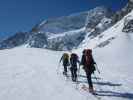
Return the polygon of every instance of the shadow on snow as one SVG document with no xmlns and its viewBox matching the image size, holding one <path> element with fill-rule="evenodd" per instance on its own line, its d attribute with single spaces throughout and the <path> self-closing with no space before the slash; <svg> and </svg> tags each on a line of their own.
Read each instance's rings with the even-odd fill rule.
<svg viewBox="0 0 133 100">
<path fill-rule="evenodd" d="M 108 86 L 113 86 L 111 87 L 118 86 L 122 86 L 122 84 L 120 84 L 109 82 L 108 81 L 102 82 L 96 79 L 98 79 L 97 77 L 95 78 L 96 77 L 92 77 L 92 79 L 95 79 L 97 80 L 92 83 L 95 84 L 105 86 L 105 85 Z M 81 81 L 80 80 L 77 82 L 82 83 L 88 83 L 87 80 Z"/>
<path fill-rule="evenodd" d="M 133 93 L 126 93 L 128 92 L 124 93 L 117 92 L 109 91 L 96 91 L 98 96 L 102 96 L 115 97 L 119 97 L 133 100 Z"/>
<path fill-rule="evenodd" d="M 122 84 L 118 84 L 110 82 L 92 82 L 95 84 L 101 85 L 114 86 L 122 86 Z"/>
<path fill-rule="evenodd" d="M 78 75 L 78 77 L 84 78 L 88 78 L 84 75 Z M 98 77 L 94 77 L 93 75 L 92 79 L 99 79 L 100 80 L 102 78 Z"/>
</svg>

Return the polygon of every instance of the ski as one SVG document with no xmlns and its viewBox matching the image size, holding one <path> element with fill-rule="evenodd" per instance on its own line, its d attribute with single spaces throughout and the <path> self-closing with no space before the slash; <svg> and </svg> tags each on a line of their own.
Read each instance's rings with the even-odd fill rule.
<svg viewBox="0 0 133 100">
<path fill-rule="evenodd" d="M 100 98 L 96 92 L 94 93 L 90 93 L 96 98 L 98 99 L 96 100 L 101 100 L 101 96 Z"/>
<path fill-rule="evenodd" d="M 95 92 L 97 91 L 90 92 L 89 89 L 86 85 L 83 85 L 81 88 L 81 90 L 88 92 L 89 92 L 89 94 L 93 95 L 96 99 L 97 97 L 97 100 L 101 100 L 101 96 L 100 98 L 97 93 Z"/>
</svg>

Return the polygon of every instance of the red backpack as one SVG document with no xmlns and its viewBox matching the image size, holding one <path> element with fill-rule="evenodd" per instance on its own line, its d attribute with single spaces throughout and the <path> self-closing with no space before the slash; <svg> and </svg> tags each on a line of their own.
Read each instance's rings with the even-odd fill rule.
<svg viewBox="0 0 133 100">
<path fill-rule="evenodd" d="M 93 60 L 92 51 L 91 49 L 86 49 L 85 51 L 85 55 L 86 63 L 85 70 L 89 73 L 94 73 L 94 72 L 96 69 L 94 65 L 95 61 Z"/>
<path fill-rule="evenodd" d="M 93 62 L 92 54 L 92 50 L 91 49 L 87 49 L 86 48 L 85 53 L 86 64 L 90 66 Z"/>
</svg>

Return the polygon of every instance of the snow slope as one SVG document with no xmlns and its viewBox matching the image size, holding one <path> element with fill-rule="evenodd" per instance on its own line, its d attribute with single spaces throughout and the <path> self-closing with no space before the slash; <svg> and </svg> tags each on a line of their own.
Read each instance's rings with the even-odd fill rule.
<svg viewBox="0 0 133 100">
<path fill-rule="evenodd" d="M 87 92 L 85 92 L 81 90 L 77 90 L 76 88 L 76 84 L 72 83 L 70 77 L 67 81 L 60 72 L 62 72 L 62 68 L 60 65 L 58 72 L 59 72 L 57 75 L 58 63 L 58 62 L 61 56 L 62 52 L 58 52 L 50 51 L 42 49 L 39 49 L 19 47 L 20 48 L 16 48 L 8 50 L 1 50 L 0 53 L 0 100 L 45 100 L 43 99 L 53 100 L 97 100 L 97 98 Z M 93 76 L 93 79 L 94 85 L 99 94 L 102 99 L 103 100 L 132 100 L 133 98 L 133 93 L 132 88 L 133 90 L 132 81 L 132 77 L 129 77 L 130 73 L 131 75 L 132 70 L 125 68 L 124 70 L 125 66 L 115 66 L 111 66 L 109 62 L 104 61 L 106 58 L 104 54 L 104 57 L 100 58 L 103 55 L 96 55 L 95 57 L 97 60 L 99 66 L 100 64 L 100 69 L 104 68 L 104 69 L 101 74 L 102 75 L 96 75 L 98 79 L 98 81 L 97 82 Z M 84 75 L 83 70 L 81 70 L 79 79 L 80 83 L 78 86 L 79 89 L 82 84 L 83 84 L 87 85 L 85 76 Z M 104 62 L 104 64 L 103 65 L 100 63 Z M 128 72 L 123 71 L 126 69 L 127 71 Z M 120 72 L 120 68 L 123 68 L 121 70 Z M 98 52 L 101 53 L 101 51 Z"/>
<path fill-rule="evenodd" d="M 38 49 L 17 48 L 10 50 L 6 50 L 0 51 L 0 100 L 56 100 L 70 100 L 70 99 L 74 100 L 78 98 L 80 99 L 78 100 L 85 100 L 85 97 L 76 91 L 74 87 L 73 89 L 73 86 L 66 82 L 63 77 L 59 77 L 57 74 L 56 70 L 58 63 L 60 53 L 59 52 L 55 52 L 44 50 Z"/>
</svg>

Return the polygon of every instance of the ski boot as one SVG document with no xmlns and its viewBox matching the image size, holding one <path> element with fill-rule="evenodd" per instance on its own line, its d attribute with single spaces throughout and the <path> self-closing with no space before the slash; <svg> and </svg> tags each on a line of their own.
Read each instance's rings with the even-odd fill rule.
<svg viewBox="0 0 133 100">
<path fill-rule="evenodd" d="M 67 72 L 63 72 L 63 75 L 67 77 L 68 77 L 68 76 Z"/>
<path fill-rule="evenodd" d="M 93 87 L 89 87 L 89 92 L 91 93 L 95 93 L 95 92 Z"/>
</svg>

